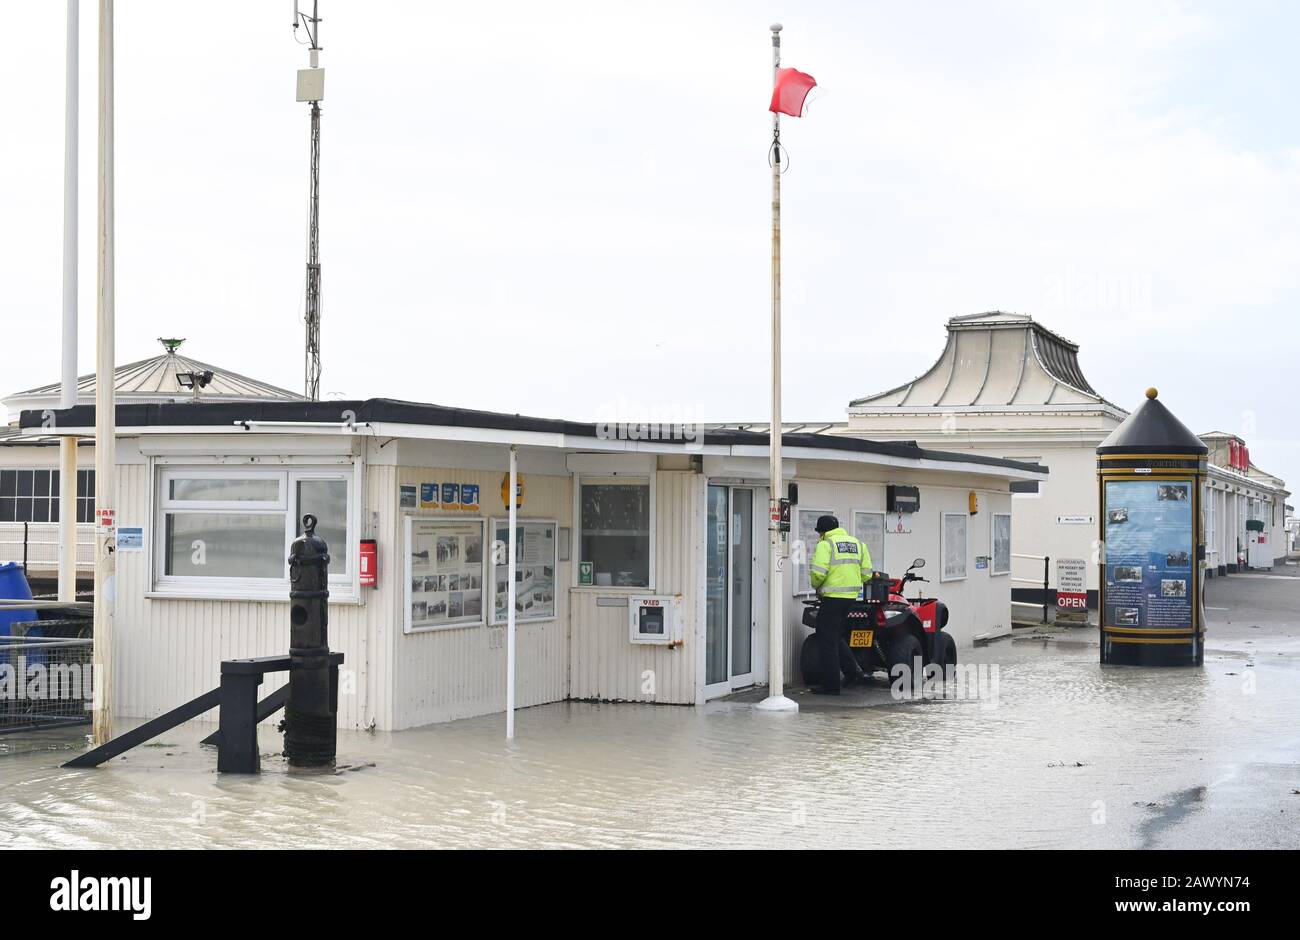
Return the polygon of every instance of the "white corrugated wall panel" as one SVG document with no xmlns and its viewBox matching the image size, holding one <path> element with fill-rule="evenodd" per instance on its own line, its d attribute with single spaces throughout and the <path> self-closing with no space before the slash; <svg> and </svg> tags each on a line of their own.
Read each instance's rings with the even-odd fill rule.
<svg viewBox="0 0 1300 940">
<path fill-rule="evenodd" d="M 392 728 L 397 729 L 505 710 L 506 658 L 505 627 L 471 626 L 404 635 L 403 587 L 404 523 L 398 510 L 399 486 L 448 480 L 478 484 L 485 518 L 504 518 L 506 510 L 500 495 L 502 472 L 403 466 L 396 468 L 383 513 L 394 520 L 393 532 L 386 535 L 380 551 L 390 559 L 385 574 L 394 591 L 387 621 L 391 626 Z M 568 594 L 563 588 L 570 580 L 570 562 L 559 562 L 556 571 L 557 618 L 552 621 L 517 625 L 516 700 L 519 708 L 561 700 L 568 696 Z M 566 528 L 571 524 L 571 477 L 526 474 L 525 506 L 518 512 L 521 519 L 553 519 Z M 421 517 L 466 517 L 463 513 L 423 511 L 405 513 Z"/>
<path fill-rule="evenodd" d="M 221 660 L 287 654 L 289 641 L 288 598 L 281 602 L 227 601 L 148 598 L 152 551 L 117 554 L 117 572 L 113 696 L 116 715 L 148 719 L 218 686 Z M 149 511 L 150 472 L 147 463 L 118 465 L 118 525 L 144 525 L 149 546 L 157 536 Z M 329 630 L 331 649 L 345 653 L 345 670 L 359 670 L 364 654 L 363 643 L 367 608 L 356 604 L 331 604 Z M 363 724 L 362 686 L 354 678 L 346 695 L 341 689 L 339 723 L 343 727 L 359 727 Z M 269 674 L 260 692 L 268 694 L 287 680 L 286 674 Z M 215 722 L 215 710 L 204 717 Z"/>
<path fill-rule="evenodd" d="M 629 638 L 629 612 L 627 606 L 599 606 L 599 597 L 626 599 L 628 590 L 572 589 L 571 696 L 576 699 L 691 704 L 695 703 L 696 597 L 699 591 L 696 541 L 702 532 L 699 518 L 704 496 L 704 478 L 695 472 L 661 471 L 656 474 L 655 594 L 682 595 L 677 609 L 683 645 L 675 648 L 630 643 Z"/>
</svg>

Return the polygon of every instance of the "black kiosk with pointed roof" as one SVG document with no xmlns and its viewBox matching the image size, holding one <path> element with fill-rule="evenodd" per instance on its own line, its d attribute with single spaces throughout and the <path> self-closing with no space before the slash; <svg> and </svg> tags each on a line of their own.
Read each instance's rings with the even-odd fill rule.
<svg viewBox="0 0 1300 940">
<path fill-rule="evenodd" d="M 1101 511 L 1099 562 L 1101 663 L 1133 665 L 1202 665 L 1205 629 L 1202 593 L 1205 540 L 1201 514 L 1208 448 L 1157 399 L 1158 392 L 1148 388 L 1145 401 L 1097 447 L 1097 468 Z"/>
</svg>

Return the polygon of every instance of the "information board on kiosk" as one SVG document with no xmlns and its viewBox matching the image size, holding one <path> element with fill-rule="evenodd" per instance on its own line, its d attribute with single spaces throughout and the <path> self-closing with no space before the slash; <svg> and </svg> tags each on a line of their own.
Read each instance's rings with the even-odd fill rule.
<svg viewBox="0 0 1300 940">
<path fill-rule="evenodd" d="M 1192 480 L 1163 480 L 1106 481 L 1104 506 L 1106 559 L 1105 616 L 1107 625 L 1130 628 L 1169 629 L 1191 629 L 1193 624 L 1194 507 Z"/>
</svg>

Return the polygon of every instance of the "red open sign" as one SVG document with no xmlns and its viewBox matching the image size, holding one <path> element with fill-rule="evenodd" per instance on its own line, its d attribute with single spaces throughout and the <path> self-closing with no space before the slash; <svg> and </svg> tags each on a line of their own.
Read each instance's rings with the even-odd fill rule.
<svg viewBox="0 0 1300 940">
<path fill-rule="evenodd" d="M 1058 608 L 1067 609 L 1087 609 L 1087 597 L 1086 593 L 1063 592 L 1058 592 L 1057 599 L 1057 604 Z"/>
</svg>

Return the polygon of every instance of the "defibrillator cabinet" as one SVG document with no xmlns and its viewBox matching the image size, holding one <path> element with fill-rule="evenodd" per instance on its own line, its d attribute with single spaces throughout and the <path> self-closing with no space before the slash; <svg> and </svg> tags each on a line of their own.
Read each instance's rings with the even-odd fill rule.
<svg viewBox="0 0 1300 940">
<path fill-rule="evenodd" d="M 678 610 L 678 597 L 670 595 L 641 595 L 629 597 L 629 639 L 633 644 L 674 645 L 680 641 Z"/>
</svg>

